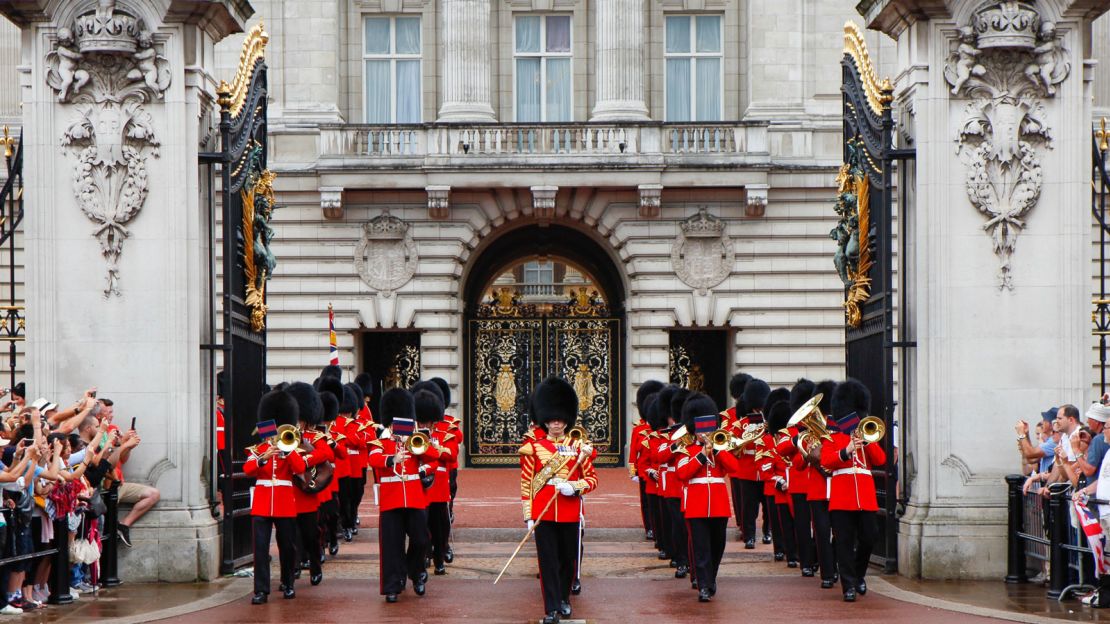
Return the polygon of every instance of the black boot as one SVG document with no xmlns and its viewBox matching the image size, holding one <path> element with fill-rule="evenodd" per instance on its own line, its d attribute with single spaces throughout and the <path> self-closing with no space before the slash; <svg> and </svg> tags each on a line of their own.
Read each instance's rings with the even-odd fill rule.
<svg viewBox="0 0 1110 624">
<path fill-rule="evenodd" d="M 253 596 L 251 602 L 254 605 L 265 604 L 267 601 L 267 594 L 260 592 L 256 592 Z"/>
<path fill-rule="evenodd" d="M 571 604 L 567 601 L 561 601 L 559 611 L 561 617 L 569 617 L 572 612 Z"/>
<path fill-rule="evenodd" d="M 708 588 L 701 588 L 699 592 L 698 598 L 699 602 L 710 602 L 712 594 Z"/>
<path fill-rule="evenodd" d="M 542 620 L 542 624 L 556 624 L 560 621 L 560 617 L 559 612 L 556 610 L 548 613 Z"/>
<path fill-rule="evenodd" d="M 674 574 L 675 578 L 686 578 L 689 571 L 688 566 L 684 565 L 679 565 L 676 570 Z"/>
<path fill-rule="evenodd" d="M 570 591 L 572 595 L 578 595 L 582 592 L 582 587 L 581 583 L 579 579 L 575 579 L 572 583 Z"/>
</svg>

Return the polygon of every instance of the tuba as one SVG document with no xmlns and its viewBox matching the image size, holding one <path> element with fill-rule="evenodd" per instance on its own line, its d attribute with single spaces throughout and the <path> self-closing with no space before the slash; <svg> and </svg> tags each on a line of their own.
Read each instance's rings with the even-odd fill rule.
<svg viewBox="0 0 1110 624">
<path fill-rule="evenodd" d="M 429 436 L 421 431 L 417 431 L 406 439 L 405 446 L 409 453 L 417 456 L 422 455 L 427 452 L 430 444 Z"/>
<path fill-rule="evenodd" d="M 285 424 L 278 427 L 275 445 L 278 450 L 285 454 L 298 450 L 301 443 L 301 431 L 294 425 Z"/>
<path fill-rule="evenodd" d="M 867 416 L 858 423 L 857 430 L 857 435 L 863 442 L 868 444 L 880 441 L 885 435 L 886 429 L 885 424 L 882 419 L 876 416 Z"/>
</svg>

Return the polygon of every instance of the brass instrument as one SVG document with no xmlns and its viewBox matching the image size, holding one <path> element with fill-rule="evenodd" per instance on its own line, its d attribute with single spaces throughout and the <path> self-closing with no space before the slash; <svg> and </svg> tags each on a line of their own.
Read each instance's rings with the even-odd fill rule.
<svg viewBox="0 0 1110 624">
<path fill-rule="evenodd" d="M 671 434 L 669 439 L 673 442 L 678 442 L 684 446 L 688 446 L 695 442 L 695 435 L 688 433 L 684 425 L 677 427 Z"/>
<path fill-rule="evenodd" d="M 296 426 L 286 424 L 278 427 L 278 431 L 274 445 L 280 452 L 287 454 L 297 450 L 300 445 L 301 439 L 301 432 Z"/>
<path fill-rule="evenodd" d="M 568 438 L 573 442 L 581 445 L 584 444 L 589 444 L 588 437 L 588 433 L 586 429 L 580 425 L 573 426 L 567 434 Z"/>
<path fill-rule="evenodd" d="M 747 428 L 741 436 L 737 437 L 733 436 L 733 442 L 729 450 L 734 453 L 740 450 L 747 445 L 761 439 L 766 433 L 766 423 L 760 423 L 752 427 Z"/>
<path fill-rule="evenodd" d="M 856 435 L 865 443 L 872 443 L 880 441 L 885 435 L 886 429 L 885 424 L 882 419 L 876 416 L 868 416 L 861 420 L 857 426 Z"/>
<path fill-rule="evenodd" d="M 409 453 L 419 456 L 427 452 L 430 444 L 429 436 L 421 431 L 417 431 L 406 439 L 405 446 Z"/>
<path fill-rule="evenodd" d="M 736 440 L 728 430 L 724 429 L 718 429 L 708 436 L 710 443 L 714 451 L 729 451 L 733 450 L 736 444 Z"/>
</svg>

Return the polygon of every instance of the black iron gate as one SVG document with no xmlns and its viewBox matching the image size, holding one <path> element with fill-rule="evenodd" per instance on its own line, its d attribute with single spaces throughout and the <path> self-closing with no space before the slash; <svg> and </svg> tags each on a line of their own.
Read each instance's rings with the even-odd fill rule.
<svg viewBox="0 0 1110 624">
<path fill-rule="evenodd" d="M 1110 334 L 1110 295 L 1107 291 L 1107 272 L 1106 268 L 1108 236 L 1110 232 L 1110 221 L 1107 214 L 1108 195 L 1110 195 L 1110 173 L 1107 166 L 1107 158 L 1110 151 L 1110 133 L 1107 129 L 1107 122 L 1104 117 L 1092 137 L 1092 214 L 1099 226 L 1099 287 L 1098 296 L 1093 300 L 1094 310 L 1092 314 L 1093 334 L 1098 338 L 1099 350 L 1100 396 L 1107 393 L 1107 338 Z"/>
<path fill-rule="evenodd" d="M 265 385 L 266 355 L 266 283 L 277 264 L 269 246 L 273 233 L 269 225 L 274 202 L 272 184 L 274 176 L 267 168 L 267 71 L 264 52 L 268 37 L 260 23 L 249 32 L 243 44 L 238 71 L 231 85 L 221 82 L 217 92 L 220 109 L 220 152 L 201 154 L 202 163 L 219 165 L 222 251 L 221 344 L 204 346 L 212 352 L 222 351 L 225 376 L 224 407 L 226 449 L 219 453 L 217 482 L 223 500 L 221 572 L 228 573 L 252 560 L 252 539 L 250 517 L 250 480 L 242 473 L 246 447 L 255 442 L 256 409 Z M 208 171 L 210 234 L 216 225 L 211 166 Z M 215 246 L 210 236 L 210 253 L 215 257 Z M 215 340 L 214 314 L 211 335 Z"/>
<path fill-rule="evenodd" d="M 17 299 L 16 282 L 16 234 L 24 215 L 22 162 L 23 164 L 22 141 L 22 133 L 18 141 L 10 135 L 8 127 L 4 126 L 0 143 L 4 149 L 7 177 L 0 193 L 0 249 L 6 249 L 9 277 L 7 305 L 0 306 L 0 340 L 8 342 L 9 348 L 9 390 L 16 385 L 18 343 L 24 340 L 25 319 L 24 308 Z"/>
<path fill-rule="evenodd" d="M 888 81 L 879 84 L 861 32 L 852 24 L 845 27 L 845 52 L 842 59 L 843 151 L 844 162 L 837 178 L 836 212 L 839 218 L 837 226 L 830 234 L 839 247 L 833 262 L 845 286 L 846 356 L 846 375 L 867 385 L 872 395 L 871 414 L 882 417 L 888 432 L 881 442 L 889 461 L 881 469 L 873 471 L 878 496 L 880 537 L 875 546 L 873 560 L 890 572 L 897 570 L 897 535 L 898 469 L 895 449 L 894 348 L 907 346 L 894 342 L 893 223 L 893 170 L 898 159 L 912 158 L 912 152 L 893 148 L 892 87 Z"/>
</svg>

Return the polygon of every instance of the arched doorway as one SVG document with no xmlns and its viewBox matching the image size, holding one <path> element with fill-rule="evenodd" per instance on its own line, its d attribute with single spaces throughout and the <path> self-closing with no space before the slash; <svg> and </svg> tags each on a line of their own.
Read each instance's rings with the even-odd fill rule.
<svg viewBox="0 0 1110 624">
<path fill-rule="evenodd" d="M 517 450 L 531 419 L 530 393 L 548 375 L 558 375 L 572 384 L 579 395 L 579 423 L 587 429 L 592 444 L 598 449 L 597 465 L 618 465 L 623 459 L 624 421 L 624 288 L 619 271 L 604 249 L 586 234 L 568 227 L 531 225 L 508 231 L 482 250 L 467 274 L 464 288 L 465 316 L 466 460 L 469 466 L 517 466 Z"/>
</svg>

